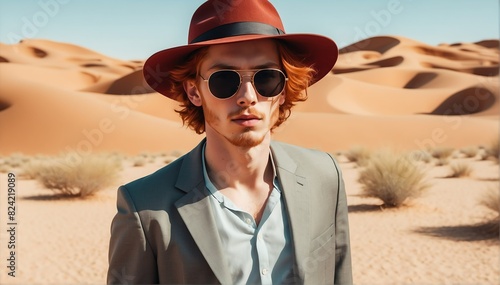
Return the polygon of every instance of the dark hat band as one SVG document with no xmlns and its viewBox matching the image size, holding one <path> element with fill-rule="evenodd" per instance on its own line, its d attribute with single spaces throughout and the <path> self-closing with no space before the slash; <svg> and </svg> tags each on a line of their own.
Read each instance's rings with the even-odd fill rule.
<svg viewBox="0 0 500 285">
<path fill-rule="evenodd" d="M 237 22 L 219 26 L 204 33 L 200 35 L 190 42 L 190 44 L 206 41 L 229 37 L 235 36 L 255 34 L 266 35 L 280 35 L 285 34 L 285 32 L 271 25 L 266 24 L 258 22 Z"/>
</svg>

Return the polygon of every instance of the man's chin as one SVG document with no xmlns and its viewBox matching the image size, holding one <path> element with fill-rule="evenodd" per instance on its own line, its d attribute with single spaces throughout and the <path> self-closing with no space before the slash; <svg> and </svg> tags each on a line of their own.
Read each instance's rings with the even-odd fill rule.
<svg viewBox="0 0 500 285">
<path fill-rule="evenodd" d="M 250 132 L 241 133 L 238 137 L 229 139 L 229 140 L 233 145 L 238 147 L 249 148 L 254 147 L 260 145 L 264 140 L 266 135 L 262 135 L 258 136 L 256 134 L 248 133 Z"/>
</svg>

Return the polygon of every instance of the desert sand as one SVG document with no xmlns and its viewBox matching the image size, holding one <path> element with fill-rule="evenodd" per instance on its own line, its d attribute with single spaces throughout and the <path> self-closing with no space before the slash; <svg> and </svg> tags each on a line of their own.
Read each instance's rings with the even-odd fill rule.
<svg viewBox="0 0 500 285">
<path fill-rule="evenodd" d="M 275 132 L 274 139 L 335 153 L 343 152 L 356 145 L 374 149 L 389 146 L 404 150 L 421 150 L 438 147 L 456 148 L 487 146 L 499 136 L 499 40 L 490 40 L 474 43 L 454 43 L 432 46 L 402 37 L 385 36 L 371 38 L 343 48 L 337 64 L 330 74 L 308 90 L 308 102 L 297 105 L 289 120 Z M 29 155 L 53 155 L 66 151 L 75 151 L 81 155 L 100 152 L 117 152 L 132 156 L 146 152 L 187 152 L 203 137 L 183 127 L 174 110 L 176 103 L 152 91 L 141 78 L 142 61 L 119 60 L 75 45 L 44 40 L 25 40 L 15 45 L 0 45 L 0 155 L 4 158 L 14 153 Z M 446 178 L 450 166 L 426 165 L 432 185 L 426 194 L 400 209 L 383 209 L 377 199 L 362 197 L 357 178 L 360 168 L 340 155 L 339 160 L 344 176 L 348 198 L 353 260 L 354 280 L 356 284 L 500 284 L 500 245 L 497 234 L 485 230 L 483 222 L 496 214 L 478 203 L 485 190 L 499 187 L 499 165 L 493 161 L 457 156 L 452 160 L 465 162 L 473 168 L 473 174 L 464 178 Z M 0 284 L 103 284 L 105 280 L 110 222 L 115 213 L 116 188 L 122 184 L 152 172 L 165 164 L 160 158 L 139 167 L 133 167 L 130 160 L 124 160 L 120 178 L 110 187 L 85 200 L 53 199 L 50 192 L 35 181 L 17 177 L 18 265 L 15 279 L 8 276 L 6 267 L 8 235 L 5 205 L 1 205 L 0 260 Z M 0 176 L 1 203 L 5 203 L 7 175 L 3 172 Z M 12 167 L 8 170 L 20 175 L 23 169 Z"/>
</svg>

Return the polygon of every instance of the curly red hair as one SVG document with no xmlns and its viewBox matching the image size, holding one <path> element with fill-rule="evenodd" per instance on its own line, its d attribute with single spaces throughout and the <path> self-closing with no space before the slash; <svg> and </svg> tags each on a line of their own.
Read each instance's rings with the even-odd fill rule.
<svg viewBox="0 0 500 285">
<path fill-rule="evenodd" d="M 284 43 L 277 41 L 278 50 L 283 70 L 288 78 L 285 88 L 285 102 L 279 108 L 279 116 L 276 123 L 272 128 L 273 129 L 285 122 L 291 114 L 291 109 L 298 102 L 307 100 L 307 87 L 309 86 L 315 71 L 311 66 L 304 66 L 300 61 L 298 56 Z M 189 56 L 184 64 L 178 66 L 170 72 L 170 76 L 174 82 L 169 92 L 173 94 L 172 98 L 177 98 L 181 103 L 181 110 L 174 110 L 180 114 L 184 124 L 194 130 L 197 134 L 201 134 L 205 132 L 205 119 L 202 107 L 198 107 L 192 104 L 187 95 L 184 89 L 183 82 L 189 80 L 195 80 L 199 71 L 202 62 L 208 51 L 208 46 L 198 50 Z"/>
</svg>

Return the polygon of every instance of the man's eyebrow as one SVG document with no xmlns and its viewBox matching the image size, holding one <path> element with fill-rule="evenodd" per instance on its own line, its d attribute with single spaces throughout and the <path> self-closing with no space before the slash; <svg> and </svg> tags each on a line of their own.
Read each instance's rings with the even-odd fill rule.
<svg viewBox="0 0 500 285">
<path fill-rule="evenodd" d="M 228 69 L 239 70 L 240 68 L 236 66 L 228 64 L 222 63 L 215 63 L 209 67 L 208 70 L 219 69 Z M 262 64 L 261 64 L 254 66 L 248 69 L 253 69 L 272 68 L 278 68 L 281 66 L 275 62 L 267 62 Z"/>
<path fill-rule="evenodd" d="M 236 69 L 236 67 L 226 64 L 220 63 L 216 63 L 214 64 L 208 68 L 208 70 L 217 69 Z"/>
</svg>

